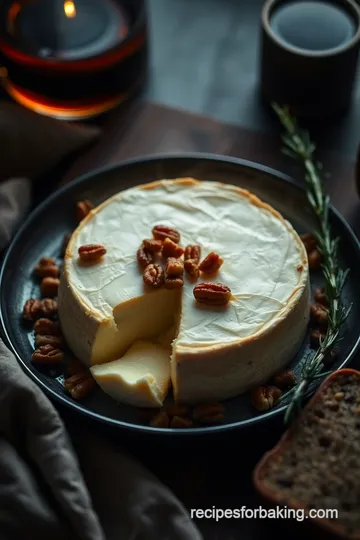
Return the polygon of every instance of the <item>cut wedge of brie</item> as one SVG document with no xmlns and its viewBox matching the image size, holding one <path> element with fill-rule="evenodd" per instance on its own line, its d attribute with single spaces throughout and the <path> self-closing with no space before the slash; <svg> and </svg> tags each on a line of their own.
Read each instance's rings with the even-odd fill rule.
<svg viewBox="0 0 360 540">
<path fill-rule="evenodd" d="M 270 376 L 287 365 L 298 350 L 304 337 L 308 320 L 310 303 L 308 262 L 304 246 L 294 229 L 278 212 L 247 191 L 231 185 L 185 179 L 163 180 L 129 189 L 114 196 L 90 212 L 74 232 L 67 248 L 58 299 L 59 316 L 64 336 L 75 355 L 90 367 L 122 357 L 137 340 L 159 342 L 172 325 L 176 328 L 171 357 L 171 379 L 176 402 L 192 404 L 232 397 L 268 380 Z M 220 282 L 230 287 L 233 297 L 226 307 L 214 307 L 198 304 L 193 297 L 194 282 L 185 277 L 184 288 L 170 291 L 164 288 L 149 290 L 145 289 L 135 254 L 143 239 L 150 238 L 153 226 L 160 224 L 174 228 L 181 233 L 181 245 L 196 244 L 201 246 L 203 258 L 213 250 L 225 260 L 216 277 L 201 276 L 197 282 L 206 281 Z M 86 244 L 102 244 L 108 251 L 97 264 L 79 264 L 78 248 Z M 117 399 L 138 404 L 143 401 L 143 393 L 137 400 L 124 391 L 124 383 L 112 375 L 111 392 Z M 133 362 L 128 366 L 127 381 L 136 381 L 139 374 Z M 100 366 L 93 370 L 99 380 Z M 127 359 L 125 355 L 116 365 Z M 129 377 L 132 369 L 134 378 Z"/>
<path fill-rule="evenodd" d="M 117 401 L 140 407 L 161 407 L 170 385 L 170 361 L 171 349 L 149 342 L 140 341 L 133 344 L 121 359 L 93 366 L 90 370 L 95 379 L 104 392 Z"/>
</svg>

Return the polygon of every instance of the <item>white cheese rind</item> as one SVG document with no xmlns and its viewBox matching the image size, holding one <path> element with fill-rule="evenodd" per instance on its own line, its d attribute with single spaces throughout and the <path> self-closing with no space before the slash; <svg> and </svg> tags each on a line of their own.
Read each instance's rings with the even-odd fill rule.
<svg viewBox="0 0 360 540">
<path fill-rule="evenodd" d="M 239 393 L 264 380 L 287 363 L 296 352 L 305 333 L 309 310 L 309 278 L 307 257 L 303 244 L 291 225 L 274 210 L 246 191 L 231 185 L 185 179 L 153 182 L 127 190 L 116 195 L 91 212 L 74 233 L 67 249 L 59 294 L 59 315 L 66 340 L 77 356 L 87 364 L 96 364 L 118 358 L 137 339 L 151 339 L 165 331 L 177 317 L 178 335 L 173 347 L 172 366 L 172 380 L 177 401 L 193 403 L 215 398 L 220 399 Z M 214 280 L 229 285 L 234 298 L 226 308 L 213 308 L 196 304 L 193 295 L 194 283 L 186 279 L 182 291 L 157 290 L 149 292 L 145 290 L 136 260 L 136 252 L 142 240 L 151 237 L 151 228 L 157 224 L 163 224 L 177 229 L 181 234 L 181 245 L 201 244 L 202 257 L 215 250 L 225 261 Z M 98 243 L 106 247 L 107 253 L 98 265 L 79 265 L 77 251 L 80 245 Z"/>
<path fill-rule="evenodd" d="M 180 346 L 176 340 L 173 345 L 173 353 L 171 363 L 174 398 L 176 402 L 191 405 L 231 398 L 269 381 L 272 375 L 286 366 L 299 350 L 304 339 L 307 327 L 310 298 L 310 285 L 307 285 L 302 295 L 295 294 L 293 301 L 276 320 L 269 323 L 257 334 L 249 338 L 244 339 L 238 346 L 230 345 L 222 347 L 215 345 L 210 345 L 206 353 L 198 354 L 195 348 Z"/>
</svg>

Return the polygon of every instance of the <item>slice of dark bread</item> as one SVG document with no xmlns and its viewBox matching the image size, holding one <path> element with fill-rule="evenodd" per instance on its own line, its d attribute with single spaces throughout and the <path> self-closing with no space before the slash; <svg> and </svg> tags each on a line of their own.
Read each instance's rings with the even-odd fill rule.
<svg viewBox="0 0 360 540">
<path fill-rule="evenodd" d="M 333 373 L 325 380 L 292 427 L 287 431 L 277 445 L 265 455 L 255 468 L 253 478 L 256 489 L 264 496 L 271 505 L 285 506 L 296 509 L 304 509 L 305 513 L 311 509 L 333 509 L 338 511 L 338 519 L 317 519 L 307 520 L 342 538 L 360 538 L 360 371 L 344 369 Z"/>
</svg>

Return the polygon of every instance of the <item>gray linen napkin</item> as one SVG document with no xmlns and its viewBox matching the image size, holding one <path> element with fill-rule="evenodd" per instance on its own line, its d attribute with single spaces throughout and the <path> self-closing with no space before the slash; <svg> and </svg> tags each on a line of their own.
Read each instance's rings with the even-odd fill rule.
<svg viewBox="0 0 360 540">
<path fill-rule="evenodd" d="M 44 540 L 201 540 L 201 536 L 180 501 L 157 479 L 137 461 L 88 428 L 69 426 L 71 437 L 54 407 L 42 391 L 24 373 L 14 356 L 0 339 L 0 540 L 14 540 L 26 538 Z M 30 206 L 30 181 L 22 179 L 13 179 L 0 184 L 0 252 L 6 245 Z M 32 118 L 36 130 L 37 114 Z M 58 123 L 54 121 L 53 130 L 57 129 Z M 0 114 L 0 141 L 2 135 Z M 6 168 L 11 169 L 8 162 Z"/>
</svg>

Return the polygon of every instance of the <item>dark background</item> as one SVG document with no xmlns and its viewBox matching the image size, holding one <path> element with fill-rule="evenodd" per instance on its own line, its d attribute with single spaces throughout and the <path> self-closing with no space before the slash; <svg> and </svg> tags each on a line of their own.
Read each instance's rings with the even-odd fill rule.
<svg viewBox="0 0 360 540">
<path fill-rule="evenodd" d="M 160 103 L 213 117 L 222 121 L 255 130 L 271 132 L 274 127 L 274 122 L 266 107 L 261 104 L 258 92 L 258 69 L 260 22 L 260 16 L 263 0 L 148 0 L 151 36 L 151 49 L 150 78 L 147 93 L 148 98 Z M 360 139 L 360 87 L 358 74 L 354 97 L 354 105 L 340 122 L 328 124 L 325 131 L 320 123 L 313 129 L 321 143 L 326 144 L 328 150 L 335 150 L 353 159 Z"/>
</svg>

